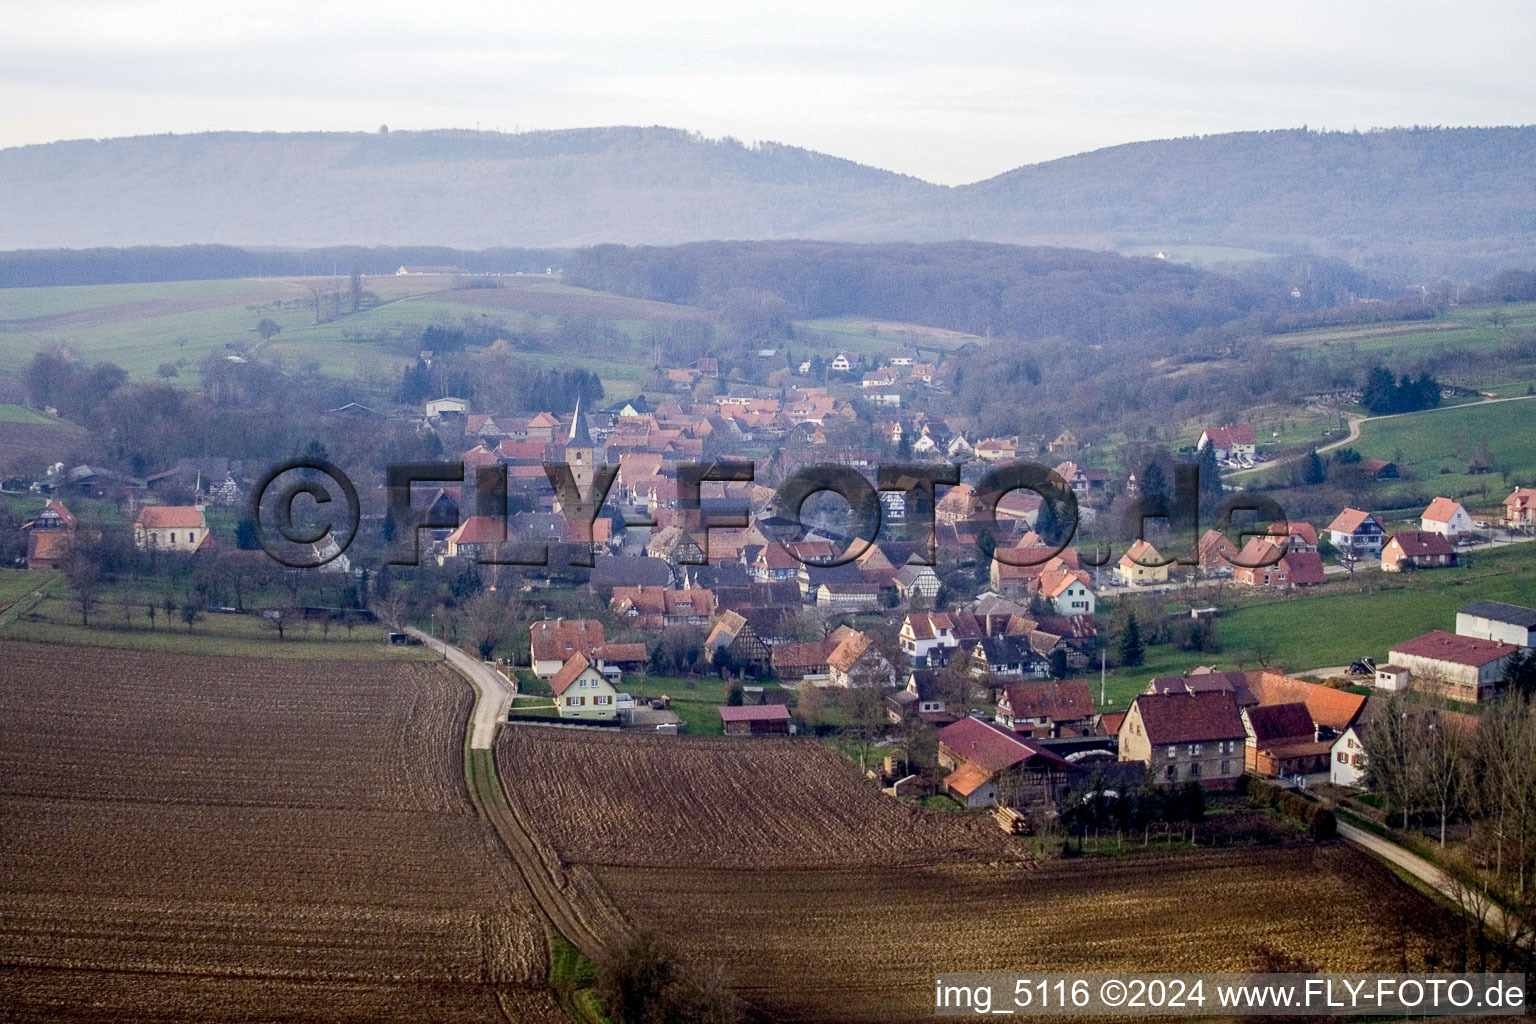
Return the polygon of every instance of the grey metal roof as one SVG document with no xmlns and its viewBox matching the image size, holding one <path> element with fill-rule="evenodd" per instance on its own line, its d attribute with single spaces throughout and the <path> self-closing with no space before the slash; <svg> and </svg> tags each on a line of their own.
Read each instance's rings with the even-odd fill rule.
<svg viewBox="0 0 1536 1024">
<path fill-rule="evenodd" d="M 1459 610 L 1458 614 L 1466 614 L 1527 628 L 1536 628 L 1536 610 L 1529 608 L 1493 601 L 1481 601 Z"/>
</svg>

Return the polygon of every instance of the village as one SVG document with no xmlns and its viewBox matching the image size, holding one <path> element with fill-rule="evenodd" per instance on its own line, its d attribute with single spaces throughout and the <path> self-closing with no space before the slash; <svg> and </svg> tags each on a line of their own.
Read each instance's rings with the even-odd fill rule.
<svg viewBox="0 0 1536 1024">
<path fill-rule="evenodd" d="M 509 720 L 650 731 L 819 736 L 847 751 L 895 798 L 946 798 L 965 808 L 1003 806 L 1048 819 L 1070 792 L 1088 783 L 1232 790 L 1246 774 L 1305 785 L 1365 786 L 1367 726 L 1388 702 L 1406 695 L 1436 715 L 1465 716 L 1528 678 L 1536 611 L 1486 600 L 1468 605 L 1450 623 L 1334 666 L 1197 664 L 1175 674 L 1134 679 L 1151 622 L 1122 614 L 1110 631 L 1099 602 L 1174 616 L 1197 652 L 1223 614 L 1205 595 L 1245 591 L 1301 597 L 1376 574 L 1453 573 L 1469 552 L 1534 539 L 1536 489 L 1516 487 L 1496 511 L 1437 496 L 1413 521 L 1389 523 L 1366 509 L 1342 508 L 1327 522 L 1283 521 L 1175 538 L 1166 523 L 1168 481 L 1084 466 L 1092 451 L 1068 431 L 1048 440 L 968 436 L 941 417 L 889 415 L 872 423 L 875 445 L 845 443 L 860 421 L 847 389 L 793 385 L 770 397 L 755 388 L 698 389 L 716 368 L 704 359 L 666 376 L 680 394 L 649 407 L 639 398 L 598 413 L 511 415 L 474 412 L 462 398 L 427 399 L 416 422 L 462 464 L 462 480 L 416 489 L 417 547 L 423 563 L 471 582 L 459 596 L 520 594 L 515 616 L 555 608 L 572 613 L 479 632 L 450 606 L 429 609 L 436 634 L 478 648 L 517 692 Z M 210 524 L 244 515 L 254 468 L 219 459 L 184 460 L 139 482 L 82 466 L 6 486 L 49 496 L 23 528 L 28 569 L 66 572 L 101 541 L 67 507 L 74 495 L 120 501 L 138 556 L 213 561 L 234 544 Z M 930 485 L 878 490 L 878 533 L 855 537 L 847 502 L 777 509 L 770 483 L 805 462 L 828 463 L 885 487 L 879 465 L 932 466 Z M 1052 504 L 1026 488 L 986 497 L 985 474 L 1033 458 L 1048 460 L 1093 544 L 1129 537 L 1119 556 L 1093 558 L 1084 537 L 1064 539 Z M 1188 448 L 1202 472 L 1241 472 L 1265 461 L 1247 423 L 1206 427 Z M 904 388 L 931 389 L 936 369 L 912 352 L 896 355 L 856 381 L 875 409 L 899 409 Z M 696 509 L 680 495 L 679 467 L 751 457 L 761 469 L 750 478 L 702 483 Z M 703 675 L 720 681 L 717 706 L 680 716 L 663 680 Z M 322 572 L 356 581 L 352 560 L 331 541 L 313 546 Z M 355 615 L 405 625 L 410 608 L 362 594 Z M 563 507 L 548 465 L 564 466 L 584 507 Z M 504 488 L 505 516 L 487 514 L 475 491 L 491 479 Z M 1126 503 L 1141 516 L 1142 535 L 1094 528 L 1123 516 Z M 364 532 L 381 523 L 382 487 L 364 497 Z M 858 364 L 842 354 L 816 371 L 856 375 Z M 379 414 L 347 407 L 334 416 L 365 426 Z M 594 480 L 608 487 L 601 510 L 591 508 Z M 532 545 L 544 555 L 536 561 L 504 554 Z M 188 629 L 204 610 L 182 605 Z M 1114 664 L 1117 701 L 1102 678 Z"/>
</svg>

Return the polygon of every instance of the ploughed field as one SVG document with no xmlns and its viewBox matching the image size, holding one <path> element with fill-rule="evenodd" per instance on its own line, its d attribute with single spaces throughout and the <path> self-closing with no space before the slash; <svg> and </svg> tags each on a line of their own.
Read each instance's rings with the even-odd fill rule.
<svg viewBox="0 0 1536 1024">
<path fill-rule="evenodd" d="M 9 1020 L 501 1020 L 503 1002 L 525 1020 L 560 1019 L 542 983 L 548 975 L 543 932 L 520 879 L 465 788 L 461 742 L 473 697 L 459 677 L 437 663 L 288 661 L 177 655 L 0 642 L 0 1017 Z"/>
<path fill-rule="evenodd" d="M 636 929 L 653 931 L 690 961 L 719 964 L 762 1019 L 802 1021 L 930 1020 L 933 978 L 939 971 L 1246 971 L 1288 956 L 1322 970 L 1398 970 L 1403 961 L 1422 969 L 1425 953 L 1441 947 L 1443 915 L 1384 869 L 1346 847 L 1305 844 L 1034 862 L 984 814 L 925 812 L 886 797 L 834 752 L 808 740 L 619 735 L 518 725 L 498 737 L 497 763 L 515 809 L 574 875 L 595 880 L 600 893 L 573 887 L 574 898 L 607 903 Z"/>
</svg>

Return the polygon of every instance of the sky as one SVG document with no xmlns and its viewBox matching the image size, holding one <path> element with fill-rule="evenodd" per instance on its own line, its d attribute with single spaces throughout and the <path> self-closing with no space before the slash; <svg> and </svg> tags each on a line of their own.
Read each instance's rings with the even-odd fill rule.
<svg viewBox="0 0 1536 1024">
<path fill-rule="evenodd" d="M 1527 1 L 1448 3 L 1295 0 L 1262 4 L 1198 0 L 1031 2 L 823 2 L 479 3 L 332 3 L 284 0 L 227 5 L 214 0 L 7 0 L 0 38 L 0 148 L 65 139 L 215 130 L 345 130 L 463 128 L 510 131 L 613 125 L 665 125 L 718 136 L 798 145 L 945 184 L 976 181 L 1015 167 L 1124 142 L 1252 129 L 1521 124 L 1536 121 L 1536 6 Z"/>
</svg>

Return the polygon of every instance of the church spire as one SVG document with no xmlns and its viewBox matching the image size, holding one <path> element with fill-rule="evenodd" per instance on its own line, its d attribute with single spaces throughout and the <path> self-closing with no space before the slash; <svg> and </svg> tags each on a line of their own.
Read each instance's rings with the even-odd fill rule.
<svg viewBox="0 0 1536 1024">
<path fill-rule="evenodd" d="M 580 406 L 580 397 L 578 396 L 572 423 L 568 437 L 567 446 L 593 448 L 594 446 L 586 421 L 582 414 Z"/>
</svg>

